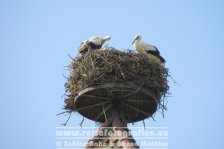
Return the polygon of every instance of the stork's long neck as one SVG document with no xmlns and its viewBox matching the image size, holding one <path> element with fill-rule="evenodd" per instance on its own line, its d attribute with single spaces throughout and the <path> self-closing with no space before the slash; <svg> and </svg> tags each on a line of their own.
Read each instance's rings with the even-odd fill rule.
<svg viewBox="0 0 224 149">
<path fill-rule="evenodd" d="M 107 40 L 108 39 L 102 39 L 101 44 L 103 45 Z"/>
<path fill-rule="evenodd" d="M 140 44 L 140 40 L 138 38 L 136 41 L 135 39 L 134 45 L 135 47 L 139 45 Z"/>
</svg>

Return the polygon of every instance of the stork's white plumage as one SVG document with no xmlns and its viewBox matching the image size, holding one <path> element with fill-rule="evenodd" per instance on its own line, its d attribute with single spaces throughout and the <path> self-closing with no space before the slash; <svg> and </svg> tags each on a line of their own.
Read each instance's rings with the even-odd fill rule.
<svg viewBox="0 0 224 149">
<path fill-rule="evenodd" d="M 141 39 L 142 39 L 140 35 L 136 35 L 136 36 L 133 42 L 132 43 L 134 46 L 137 52 L 145 55 L 149 57 L 150 61 L 152 61 L 153 62 L 161 65 L 164 66 L 166 61 L 165 60 L 160 54 L 159 50 L 154 46 L 148 43 L 142 42 L 141 43 Z"/>
<path fill-rule="evenodd" d="M 105 36 L 107 37 L 102 38 L 98 36 L 92 36 L 89 40 L 83 41 L 80 46 L 79 49 L 78 49 L 81 54 L 84 54 L 90 50 L 95 50 L 100 49 L 105 42 L 111 39 L 111 37 L 109 36 Z"/>
</svg>

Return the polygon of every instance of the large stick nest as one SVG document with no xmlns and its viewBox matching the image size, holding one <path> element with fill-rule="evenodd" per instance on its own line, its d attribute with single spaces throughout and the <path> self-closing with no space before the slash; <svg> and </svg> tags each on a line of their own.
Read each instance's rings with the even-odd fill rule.
<svg viewBox="0 0 224 149">
<path fill-rule="evenodd" d="M 96 50 L 88 52 L 83 56 L 74 58 L 69 66 L 70 70 L 70 75 L 65 85 L 67 96 L 65 100 L 65 109 L 70 112 L 78 112 L 85 117 L 98 122 L 104 122 L 111 114 L 111 108 L 116 107 L 119 112 L 121 118 L 127 123 L 139 121 L 152 116 L 158 109 L 166 109 L 164 98 L 168 92 L 169 88 L 167 78 L 169 74 L 167 69 L 157 64 L 150 62 L 146 56 L 128 51 L 124 52 L 119 51 L 113 48 L 105 50 Z"/>
</svg>

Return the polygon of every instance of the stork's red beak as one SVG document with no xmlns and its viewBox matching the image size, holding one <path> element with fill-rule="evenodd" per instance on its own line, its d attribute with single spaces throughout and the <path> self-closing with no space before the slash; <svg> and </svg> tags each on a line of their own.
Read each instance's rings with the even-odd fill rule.
<svg viewBox="0 0 224 149">
<path fill-rule="evenodd" d="M 135 38 L 132 43 L 133 45 L 136 40 L 136 38 Z"/>
</svg>

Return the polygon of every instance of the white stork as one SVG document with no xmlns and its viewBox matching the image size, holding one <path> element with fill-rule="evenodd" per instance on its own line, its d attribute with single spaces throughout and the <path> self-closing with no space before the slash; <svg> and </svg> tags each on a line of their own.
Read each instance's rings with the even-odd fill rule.
<svg viewBox="0 0 224 149">
<path fill-rule="evenodd" d="M 152 61 L 153 62 L 161 65 L 164 66 L 166 61 L 165 60 L 160 54 L 159 50 L 154 46 L 144 42 L 141 42 L 141 38 L 142 39 L 140 35 L 136 35 L 136 36 L 133 42 L 131 43 L 133 44 L 135 48 L 138 53 L 141 53 L 149 57 L 150 61 Z"/>
<path fill-rule="evenodd" d="M 81 54 L 84 54 L 90 50 L 93 50 L 100 49 L 105 42 L 111 39 L 111 37 L 110 36 L 106 36 L 103 38 L 102 38 L 98 36 L 92 36 L 89 40 L 83 41 L 80 46 L 79 49 L 78 49 Z"/>
</svg>

